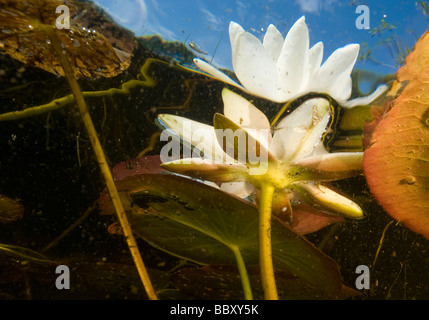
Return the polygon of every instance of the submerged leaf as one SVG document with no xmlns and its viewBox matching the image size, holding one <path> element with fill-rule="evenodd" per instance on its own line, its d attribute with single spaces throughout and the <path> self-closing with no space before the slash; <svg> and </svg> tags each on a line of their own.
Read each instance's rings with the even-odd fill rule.
<svg viewBox="0 0 429 320">
<path fill-rule="evenodd" d="M 219 190 L 193 180 L 174 175 L 149 175 L 129 177 L 116 183 L 126 210 L 130 213 L 134 232 L 156 247 L 173 255 L 201 264 L 227 265 L 234 266 L 236 262 L 233 250 L 240 252 L 247 266 L 258 266 L 258 210 L 247 201 L 227 194 Z M 329 298 L 335 298 L 341 288 L 341 277 L 335 262 L 302 237 L 274 219 L 272 226 L 272 241 L 274 265 L 277 270 L 282 270 L 302 279 L 319 289 Z"/>
<path fill-rule="evenodd" d="M 400 95 L 393 103 L 390 109 L 379 122 L 371 138 L 369 147 L 364 154 L 364 171 L 372 193 L 378 201 L 389 214 L 412 230 L 429 238 L 429 106 L 429 61 L 427 53 L 429 49 L 429 33 L 426 33 L 416 45 L 415 50 L 406 60 L 407 64 L 399 70 L 397 75 L 399 80 L 410 80 Z"/>
<path fill-rule="evenodd" d="M 418 41 L 415 46 L 413 51 L 409 54 L 405 60 L 405 65 L 398 70 L 397 75 L 398 80 L 402 82 L 408 80 L 413 80 L 417 76 L 424 70 L 429 69 L 429 31 L 427 31 Z"/>
</svg>

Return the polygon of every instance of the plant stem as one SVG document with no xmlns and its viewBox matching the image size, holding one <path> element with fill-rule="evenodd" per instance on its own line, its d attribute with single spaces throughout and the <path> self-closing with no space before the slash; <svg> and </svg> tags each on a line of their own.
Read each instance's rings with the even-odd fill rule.
<svg viewBox="0 0 429 320">
<path fill-rule="evenodd" d="M 129 94 L 131 89 L 138 86 L 148 87 L 152 87 L 156 85 L 156 81 L 149 76 L 149 66 L 156 61 L 163 64 L 165 62 L 151 58 L 147 58 L 144 64 L 141 68 L 140 73 L 143 76 L 144 80 L 138 80 L 132 79 L 122 84 L 120 89 L 116 88 L 111 88 L 106 90 L 82 92 L 83 97 L 95 97 L 110 96 L 116 94 L 122 94 L 124 95 Z M 46 104 L 28 108 L 18 111 L 14 111 L 0 114 L 0 121 L 12 121 L 24 118 L 36 116 L 59 109 L 68 104 L 75 102 L 75 98 L 73 94 L 71 94 L 64 97 L 53 100 Z"/>
<path fill-rule="evenodd" d="M 253 300 L 253 296 L 249 279 L 245 263 L 241 254 L 240 250 L 236 247 L 231 248 L 235 256 L 240 277 L 243 289 L 244 295 L 245 300 Z"/>
<path fill-rule="evenodd" d="M 156 300 L 157 298 L 146 269 L 141 257 L 138 247 L 129 223 L 113 178 L 100 142 L 78 83 L 74 75 L 74 72 L 67 58 L 63 52 L 60 40 L 57 36 L 53 26 L 40 24 L 40 26 L 48 35 L 59 60 L 64 71 L 65 76 L 68 82 L 73 94 L 89 137 L 108 190 L 115 208 L 116 213 L 129 248 L 149 299 Z"/>
<path fill-rule="evenodd" d="M 266 300 L 278 300 L 278 295 L 275 281 L 273 264 L 271 240 L 271 223 L 272 203 L 274 191 L 274 186 L 268 183 L 264 183 L 261 187 L 261 196 L 259 202 L 259 256 L 261 276 L 262 284 L 264 292 L 264 296 Z"/>
</svg>

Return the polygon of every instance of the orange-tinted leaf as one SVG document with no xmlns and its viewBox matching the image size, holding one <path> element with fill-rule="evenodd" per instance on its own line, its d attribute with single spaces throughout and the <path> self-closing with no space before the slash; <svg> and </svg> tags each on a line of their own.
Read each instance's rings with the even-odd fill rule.
<svg viewBox="0 0 429 320">
<path fill-rule="evenodd" d="M 398 80 L 401 81 L 412 80 L 418 75 L 425 69 L 429 68 L 429 29 L 419 40 L 416 44 L 413 51 L 407 57 L 405 61 L 406 64 L 398 70 L 397 75 Z"/>
<path fill-rule="evenodd" d="M 370 141 L 372 134 L 379 122 L 388 111 L 389 111 L 393 104 L 394 100 L 398 97 L 400 93 L 406 85 L 397 81 L 393 81 L 391 87 L 387 93 L 385 97 L 385 101 L 384 101 L 378 105 L 372 105 L 370 109 L 372 117 L 373 117 L 372 121 L 366 121 L 364 124 L 364 128 L 363 135 L 362 144 L 364 151 L 370 145 Z"/>
<path fill-rule="evenodd" d="M 398 71 L 398 77 L 402 80 L 410 80 L 401 94 L 394 102 L 392 107 L 379 122 L 371 138 L 370 147 L 364 152 L 364 171 L 371 190 L 377 200 L 390 215 L 414 231 L 429 238 L 429 104 L 429 36 L 427 32 L 415 46 L 415 50 L 407 60 L 407 65 Z"/>
</svg>

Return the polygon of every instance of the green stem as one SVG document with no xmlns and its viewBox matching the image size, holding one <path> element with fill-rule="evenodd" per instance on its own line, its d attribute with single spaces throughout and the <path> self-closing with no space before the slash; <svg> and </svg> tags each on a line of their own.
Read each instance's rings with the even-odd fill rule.
<svg viewBox="0 0 429 320">
<path fill-rule="evenodd" d="M 146 268 L 141 257 L 138 246 L 133 234 L 124 209 L 117 189 L 115 184 L 103 150 L 83 96 L 78 83 L 74 75 L 74 72 L 66 56 L 63 52 L 62 46 L 53 26 L 40 24 L 41 29 L 45 31 L 50 39 L 54 50 L 56 53 L 74 97 L 90 140 L 102 174 L 106 183 L 107 188 L 111 197 L 115 210 L 127 243 L 146 292 L 150 300 L 158 300 Z"/>
<path fill-rule="evenodd" d="M 106 90 L 82 92 L 83 97 L 88 97 L 90 98 L 95 97 L 110 96 L 116 94 L 129 94 L 131 89 L 138 86 L 153 87 L 156 83 L 149 74 L 149 68 L 154 61 L 163 62 L 149 57 L 145 62 L 140 71 L 141 74 L 145 80 L 137 80 L 133 79 L 122 84 L 120 89 L 116 88 L 111 88 Z M 0 115 L 0 121 L 12 121 L 40 115 L 52 111 L 62 108 L 64 106 L 75 102 L 75 96 L 71 94 L 64 97 L 53 100 L 49 103 L 33 107 L 31 107 L 18 111 L 8 112 Z"/>
<path fill-rule="evenodd" d="M 245 263 L 241 254 L 240 250 L 236 247 L 231 248 L 235 256 L 239 273 L 240 275 L 242 285 L 244 293 L 244 296 L 245 300 L 253 300 L 253 296 L 249 279 Z"/>
<path fill-rule="evenodd" d="M 271 219 L 272 201 L 275 187 L 268 183 L 264 183 L 261 187 L 261 196 L 259 202 L 259 254 L 261 277 L 265 300 L 278 300 L 277 288 L 276 287 L 274 272 L 272 255 L 271 236 Z"/>
</svg>

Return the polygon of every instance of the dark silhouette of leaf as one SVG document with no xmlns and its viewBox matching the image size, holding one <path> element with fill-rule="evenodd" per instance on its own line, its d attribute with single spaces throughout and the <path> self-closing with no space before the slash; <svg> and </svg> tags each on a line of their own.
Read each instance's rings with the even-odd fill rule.
<svg viewBox="0 0 429 320">
<path fill-rule="evenodd" d="M 142 174 L 131 176 L 116 182 L 125 210 L 129 213 L 134 232 L 154 246 L 175 256 L 201 264 L 225 265 L 234 266 L 236 262 L 234 251 L 240 253 L 248 267 L 259 265 L 258 246 L 258 209 L 247 201 L 227 194 L 217 189 L 191 179 L 169 174 Z M 341 278 L 336 263 L 305 239 L 276 220 L 273 220 L 271 235 L 273 252 L 274 266 L 278 271 L 282 270 L 309 283 L 324 293 L 327 298 L 336 298 L 341 288 Z M 112 213 L 105 202 L 102 207 L 105 213 Z"/>
</svg>

